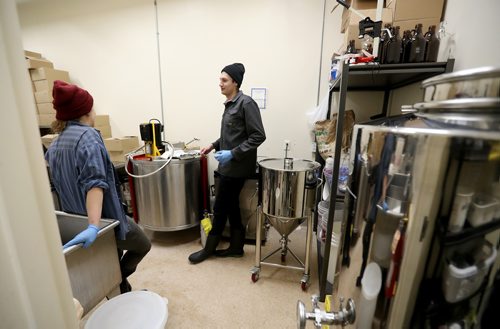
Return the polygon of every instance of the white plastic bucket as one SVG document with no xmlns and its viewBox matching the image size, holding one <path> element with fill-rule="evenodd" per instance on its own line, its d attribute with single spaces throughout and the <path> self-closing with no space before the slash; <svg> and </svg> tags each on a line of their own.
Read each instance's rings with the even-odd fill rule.
<svg viewBox="0 0 500 329">
<path fill-rule="evenodd" d="M 367 266 L 364 272 L 361 282 L 362 285 L 359 306 L 356 306 L 357 328 L 362 329 L 371 329 L 377 301 L 377 298 L 381 288 L 382 282 L 382 275 L 380 267 L 377 263 L 371 262 Z"/>
<path fill-rule="evenodd" d="M 85 325 L 84 329 L 134 329 L 138 328 L 157 329 L 164 329 L 168 318 L 168 300 L 153 292 L 147 291 L 132 291 L 118 296 L 109 300 L 100 306 L 95 311 L 89 318 Z"/>
</svg>

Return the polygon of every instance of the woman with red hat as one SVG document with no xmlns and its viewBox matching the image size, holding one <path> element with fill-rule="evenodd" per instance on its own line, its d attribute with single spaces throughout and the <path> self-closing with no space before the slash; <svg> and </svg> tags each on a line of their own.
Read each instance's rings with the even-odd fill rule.
<svg viewBox="0 0 500 329">
<path fill-rule="evenodd" d="M 47 151 L 45 157 L 49 165 L 52 181 L 60 199 L 60 204 L 63 211 L 88 217 L 89 224 L 87 228 L 65 244 L 63 248 L 82 243 L 84 248 L 88 248 L 95 240 L 97 236 L 99 223 L 101 218 L 109 218 L 118 220 L 120 224 L 115 231 L 120 258 L 120 265 L 122 276 L 120 287 L 122 293 L 130 291 L 131 287 L 127 280 L 128 276 L 135 272 L 137 265 L 149 251 L 151 247 L 151 243 L 142 230 L 133 220 L 126 215 L 122 205 L 116 183 L 115 169 L 106 150 L 101 136 L 97 130 L 93 128 L 95 119 L 95 112 L 93 108 L 93 98 L 87 91 L 75 85 L 56 80 L 53 87 L 53 105 L 56 112 L 56 120 L 52 125 L 54 132 L 60 133 L 59 137 L 53 142 Z"/>
</svg>

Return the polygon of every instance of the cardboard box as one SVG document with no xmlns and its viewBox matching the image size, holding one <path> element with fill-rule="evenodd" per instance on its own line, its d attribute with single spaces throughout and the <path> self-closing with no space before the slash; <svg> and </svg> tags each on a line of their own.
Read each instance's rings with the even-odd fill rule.
<svg viewBox="0 0 500 329">
<path fill-rule="evenodd" d="M 376 8 L 377 6 L 377 0 L 347 0 L 346 3 L 352 8 L 357 10 L 372 9 Z"/>
<path fill-rule="evenodd" d="M 357 15 L 346 10 L 346 15 L 342 17 L 341 33 L 345 33 L 345 32 L 350 26 L 355 25 L 359 29 L 359 21 L 363 20 Z M 382 26 L 387 23 L 392 23 L 393 19 L 393 14 L 392 9 L 383 8 L 382 13 Z M 371 18 L 374 22 L 376 19 L 376 9 L 359 10 L 359 12 L 363 15 Z"/>
<path fill-rule="evenodd" d="M 104 139 L 104 143 L 108 151 L 119 151 L 127 153 L 136 149 L 139 147 L 139 140 L 138 136 L 123 136 L 125 137 L 112 138 L 108 138 Z"/>
<path fill-rule="evenodd" d="M 349 40 L 355 40 L 356 49 L 362 49 L 362 44 L 364 39 L 358 39 L 359 33 L 359 17 L 355 15 L 352 16 L 356 16 L 356 19 L 351 19 L 350 23 L 344 33 L 344 39 L 346 46 L 349 44 Z M 390 9 L 384 8 L 382 14 L 382 27 L 388 23 L 392 23 L 392 12 Z M 375 16 L 377 10 L 364 10 L 363 13 L 371 18 Z M 342 49 L 345 50 L 345 47 Z"/>
<path fill-rule="evenodd" d="M 28 69 L 34 69 L 42 67 L 46 67 L 53 68 L 53 63 L 47 60 L 39 58 L 31 57 L 26 57 L 26 61 Z"/>
<path fill-rule="evenodd" d="M 42 58 L 42 57 L 41 53 L 25 50 L 24 49 L 25 58 L 27 57 L 38 58 Z"/>
<path fill-rule="evenodd" d="M 52 96 L 52 92 L 50 92 L 47 90 L 43 91 L 41 91 L 39 92 L 35 91 L 34 94 L 36 104 L 37 103 L 43 103 L 52 102 L 53 100 Z"/>
<path fill-rule="evenodd" d="M 55 114 L 56 112 L 54 108 L 53 109 L 53 104 L 50 102 L 47 102 L 43 103 L 36 103 L 38 115 L 39 114 Z"/>
<path fill-rule="evenodd" d="M 42 143 L 46 148 L 50 148 L 49 147 L 54 140 L 60 135 L 58 134 L 48 134 L 41 137 Z"/>
<path fill-rule="evenodd" d="M 93 127 L 100 132 L 103 139 L 112 137 L 111 128 L 109 125 L 104 125 L 100 126 L 96 125 Z"/>
<path fill-rule="evenodd" d="M 428 30 L 429 26 L 434 25 L 438 28 L 439 28 L 440 18 L 430 18 L 428 19 L 407 20 L 401 21 L 394 21 L 393 24 L 395 26 L 400 26 L 400 33 L 401 37 L 403 36 L 403 32 L 406 30 L 414 30 L 416 25 L 420 23 L 423 25 L 422 31 L 424 35 Z"/>
<path fill-rule="evenodd" d="M 377 7 L 377 0 L 352 0 L 351 3 L 351 7 L 357 10 L 374 9 Z"/>
<path fill-rule="evenodd" d="M 117 163 L 121 163 L 125 162 L 125 156 L 127 153 L 128 152 L 116 151 L 108 151 L 111 161 Z"/>
<path fill-rule="evenodd" d="M 352 0 L 349 1 L 351 8 L 355 9 L 358 11 L 368 10 L 371 9 L 375 10 L 373 14 L 364 16 L 370 16 L 372 20 L 376 19 L 377 0 Z M 361 19 L 358 15 L 354 14 L 349 10 L 343 7 L 342 19 L 341 24 L 341 33 L 345 33 L 345 31 L 349 25 L 351 14 L 358 23 Z"/>
<path fill-rule="evenodd" d="M 442 15 L 444 4 L 444 0 L 421 0 L 417 1 L 411 0 L 387 0 L 387 7 L 392 9 L 394 13 L 394 21 L 398 21 L 413 20 L 433 18 L 440 20 Z"/>
<path fill-rule="evenodd" d="M 31 78 L 32 81 L 45 80 L 61 80 L 70 83 L 69 74 L 67 71 L 59 70 L 54 69 L 46 67 L 41 68 L 29 70 Z"/>
<path fill-rule="evenodd" d="M 51 87 L 50 84 L 49 86 L 50 82 L 49 80 L 39 80 L 37 81 L 33 81 L 35 88 L 35 92 L 46 91 L 52 91 L 53 85 Z M 53 84 L 53 82 L 51 83 Z"/>
<path fill-rule="evenodd" d="M 39 114 L 37 115 L 38 121 L 39 126 L 49 126 L 53 123 L 52 122 L 56 120 L 55 116 L 57 115 L 54 113 L 52 114 Z"/>
<path fill-rule="evenodd" d="M 109 126 L 110 124 L 110 122 L 109 115 L 96 115 L 95 120 L 95 126 Z"/>
<path fill-rule="evenodd" d="M 38 92 L 43 91 L 47 91 L 51 94 L 52 94 L 53 84 L 54 86 L 54 81 L 58 79 L 54 77 L 48 79 L 42 80 L 33 81 L 33 82 L 35 86 L 35 91 Z M 69 82 L 69 75 L 63 81 Z"/>
</svg>

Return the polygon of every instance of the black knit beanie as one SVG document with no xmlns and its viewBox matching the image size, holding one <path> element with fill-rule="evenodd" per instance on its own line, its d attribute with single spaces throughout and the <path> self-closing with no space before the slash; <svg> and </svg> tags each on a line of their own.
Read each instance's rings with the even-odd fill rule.
<svg viewBox="0 0 500 329">
<path fill-rule="evenodd" d="M 225 72 L 237 83 L 238 87 L 241 87 L 242 82 L 245 71 L 245 68 L 243 64 L 239 63 L 234 63 L 224 67 L 221 72 Z"/>
</svg>

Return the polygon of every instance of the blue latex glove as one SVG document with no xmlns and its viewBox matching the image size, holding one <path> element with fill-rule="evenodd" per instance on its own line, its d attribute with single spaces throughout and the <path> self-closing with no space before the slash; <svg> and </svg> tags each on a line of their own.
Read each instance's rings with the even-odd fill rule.
<svg viewBox="0 0 500 329">
<path fill-rule="evenodd" d="M 217 161 L 222 165 L 224 165 L 230 161 L 233 157 L 231 151 L 229 150 L 223 150 L 221 151 L 215 152 L 214 156 Z"/>
<path fill-rule="evenodd" d="M 97 236 L 99 229 L 96 225 L 89 224 L 89 226 L 83 231 L 78 234 L 71 240 L 64 245 L 63 248 L 64 249 L 80 243 L 83 243 L 83 247 L 86 248 L 90 247 L 95 240 Z"/>
</svg>

